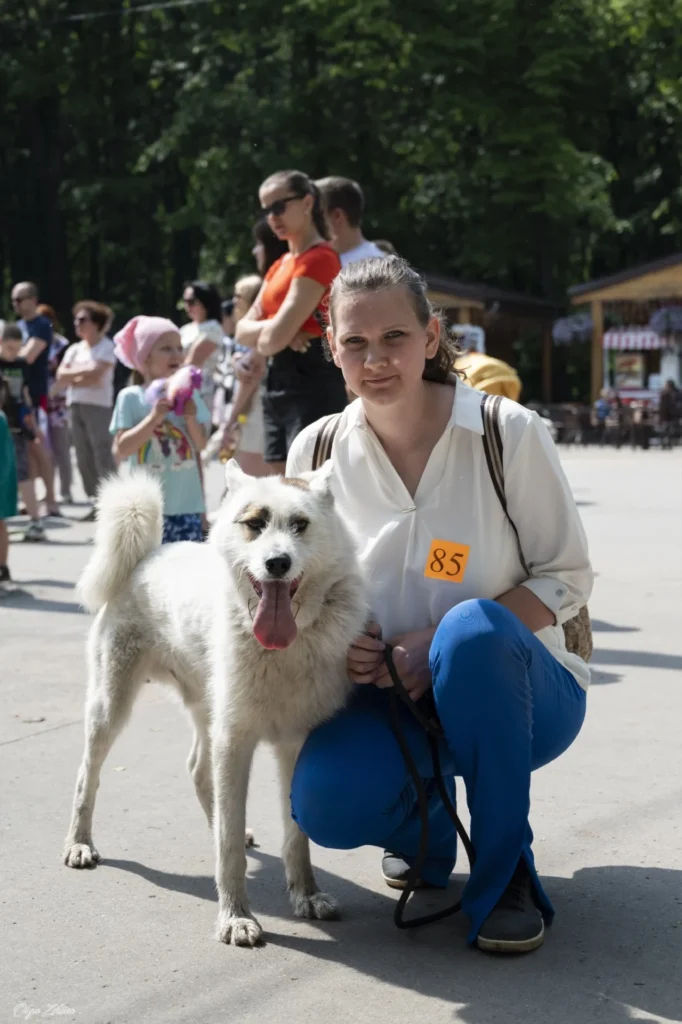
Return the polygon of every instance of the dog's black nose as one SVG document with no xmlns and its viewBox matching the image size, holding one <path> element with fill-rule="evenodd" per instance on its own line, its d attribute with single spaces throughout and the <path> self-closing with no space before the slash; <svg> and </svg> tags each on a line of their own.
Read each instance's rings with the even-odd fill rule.
<svg viewBox="0 0 682 1024">
<path fill-rule="evenodd" d="M 272 577 L 277 578 L 281 578 L 290 570 L 292 562 L 289 555 L 285 554 L 272 557 L 265 561 L 265 568 Z"/>
</svg>

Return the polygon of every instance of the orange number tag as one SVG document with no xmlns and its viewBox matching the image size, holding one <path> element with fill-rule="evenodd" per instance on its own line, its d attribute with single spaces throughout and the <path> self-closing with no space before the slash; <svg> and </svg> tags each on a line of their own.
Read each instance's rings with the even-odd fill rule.
<svg viewBox="0 0 682 1024">
<path fill-rule="evenodd" d="M 443 540 L 434 540 L 429 551 L 424 571 L 424 577 L 456 583 L 462 582 L 467 566 L 470 550 L 470 546 L 465 544 L 459 544 Z"/>
</svg>

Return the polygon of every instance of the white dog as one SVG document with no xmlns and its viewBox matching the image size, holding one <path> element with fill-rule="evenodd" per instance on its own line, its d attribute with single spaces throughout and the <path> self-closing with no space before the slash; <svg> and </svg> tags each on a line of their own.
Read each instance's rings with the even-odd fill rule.
<svg viewBox="0 0 682 1024">
<path fill-rule="evenodd" d="M 251 913 L 245 887 L 245 807 L 252 754 L 260 740 L 272 742 L 278 759 L 285 827 L 283 860 L 295 915 L 323 919 L 337 915 L 335 900 L 318 890 L 311 867 L 308 841 L 291 818 L 288 793 L 297 756 L 309 731 L 342 707 L 351 689 L 346 672 L 346 651 L 367 620 L 365 593 L 351 538 L 335 510 L 329 486 L 329 465 L 300 479 L 250 478 L 234 462 L 229 465 L 229 492 L 206 544 L 184 542 L 161 547 L 162 499 L 159 485 L 145 474 L 107 481 L 100 492 L 95 552 L 78 585 L 84 607 L 98 612 L 90 631 L 84 755 L 77 780 L 72 819 L 64 850 L 64 862 L 71 867 L 91 867 L 100 859 L 92 841 L 92 816 L 101 767 L 145 680 L 165 680 L 176 686 L 194 721 L 195 736 L 188 764 L 197 793 L 215 835 L 219 905 L 217 936 L 224 942 L 251 947 L 263 940 L 262 929 Z"/>
</svg>

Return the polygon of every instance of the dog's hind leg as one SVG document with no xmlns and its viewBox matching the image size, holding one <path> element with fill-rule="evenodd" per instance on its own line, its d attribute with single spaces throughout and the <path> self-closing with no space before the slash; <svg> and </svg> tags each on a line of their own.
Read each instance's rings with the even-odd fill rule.
<svg viewBox="0 0 682 1024">
<path fill-rule="evenodd" d="M 101 769 L 114 741 L 129 717 L 136 696 L 144 678 L 136 669 L 140 651 L 124 644 L 117 650 L 114 644 L 109 644 L 107 650 L 96 649 L 91 655 L 90 680 L 85 715 L 85 748 L 77 779 L 70 827 L 64 844 L 63 859 L 67 866 L 75 868 L 94 867 L 99 859 L 92 837 L 92 820 Z"/>
<path fill-rule="evenodd" d="M 193 781 L 199 801 L 208 819 L 209 828 L 212 828 L 213 814 L 213 786 L 211 756 L 211 745 L 208 712 L 203 704 L 193 704 L 188 707 L 194 723 L 194 736 L 187 766 Z"/>
<path fill-rule="evenodd" d="M 219 897 L 219 910 L 216 935 L 220 941 L 240 946 L 256 946 L 264 940 L 262 928 L 251 912 L 245 886 L 246 860 L 244 845 L 246 802 L 250 770 L 256 739 L 251 733 L 219 730 L 213 731 L 212 740 L 214 794 L 214 830 L 217 857 L 216 878 Z"/>
<path fill-rule="evenodd" d="M 333 897 L 320 891 L 316 883 L 310 858 L 309 839 L 300 829 L 291 814 L 290 801 L 291 783 L 296 762 L 303 742 L 276 743 L 275 750 L 279 767 L 280 785 L 284 830 L 283 858 L 290 897 L 295 916 L 314 919 L 332 919 L 339 916 L 338 904 Z"/>
</svg>

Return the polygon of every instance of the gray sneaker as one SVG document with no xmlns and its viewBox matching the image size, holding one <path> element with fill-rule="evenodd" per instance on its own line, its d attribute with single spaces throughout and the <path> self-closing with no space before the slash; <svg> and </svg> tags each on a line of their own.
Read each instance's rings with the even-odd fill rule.
<svg viewBox="0 0 682 1024">
<path fill-rule="evenodd" d="M 385 850 L 382 859 L 382 873 L 384 880 L 389 887 L 402 890 L 406 888 L 407 882 L 407 877 L 410 870 L 410 865 L 405 861 L 401 855 L 393 853 Z M 429 887 L 418 878 L 416 888 L 427 888 Z"/>
<path fill-rule="evenodd" d="M 46 535 L 43 525 L 38 521 L 31 521 L 24 532 L 23 540 L 26 542 L 41 542 L 46 540 Z"/>
<path fill-rule="evenodd" d="M 525 861 L 521 859 L 510 882 L 493 910 L 483 923 L 477 937 L 477 946 L 484 951 L 503 953 L 524 953 L 537 949 L 544 941 L 544 922 L 535 902 L 532 881 Z"/>
</svg>

